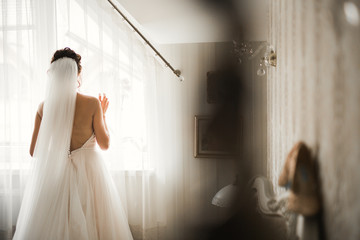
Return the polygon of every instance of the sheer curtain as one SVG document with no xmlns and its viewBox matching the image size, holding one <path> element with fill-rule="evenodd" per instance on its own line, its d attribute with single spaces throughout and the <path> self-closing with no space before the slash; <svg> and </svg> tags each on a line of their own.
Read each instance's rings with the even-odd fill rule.
<svg viewBox="0 0 360 240">
<path fill-rule="evenodd" d="M 104 155 L 121 197 L 135 239 L 181 239 L 182 234 L 184 202 L 183 197 L 182 142 L 183 135 L 179 109 L 183 107 L 180 98 L 179 84 L 169 71 L 165 70 L 144 44 L 109 5 L 106 1 L 64 0 L 60 1 L 50 0 L 19 0 L 15 1 L 5 0 L 1 2 L 0 21 L 0 112 L 0 217 L 0 239 L 10 239 L 14 230 L 31 159 L 28 152 L 37 106 L 43 98 L 46 74 L 50 59 L 55 50 L 68 46 L 82 55 L 83 72 L 80 92 L 95 96 L 100 92 L 106 93 L 110 101 L 107 120 L 111 135 L 111 147 Z"/>
<path fill-rule="evenodd" d="M 0 214 L 0 239 L 10 239 L 16 222 L 23 192 L 26 181 L 26 169 L 30 166 L 29 142 L 35 117 L 34 112 L 38 103 L 43 98 L 39 94 L 44 92 L 44 85 L 40 76 L 39 72 L 46 72 L 46 66 L 42 60 L 47 60 L 44 56 L 51 47 L 47 44 L 52 42 L 48 37 L 54 35 L 50 32 L 41 38 L 38 37 L 40 32 L 44 32 L 47 25 L 39 19 L 38 10 L 40 9 L 31 1 L 26 0 L 22 1 L 1 1 L 0 14 L 0 109 Z M 45 0 L 42 5 L 44 9 L 51 8 Z M 47 24 L 52 21 L 50 15 Z"/>
</svg>

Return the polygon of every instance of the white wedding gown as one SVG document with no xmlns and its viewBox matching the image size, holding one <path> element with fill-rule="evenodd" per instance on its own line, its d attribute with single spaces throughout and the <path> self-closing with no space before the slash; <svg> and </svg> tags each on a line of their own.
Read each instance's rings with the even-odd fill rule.
<svg viewBox="0 0 360 240">
<path fill-rule="evenodd" d="M 77 67 L 74 60 L 67 58 L 63 58 L 52 63 L 50 69 L 49 85 L 45 101 L 43 115 L 34 153 L 33 170 L 27 184 L 18 219 L 14 239 L 25 240 L 129 240 L 133 239 L 121 201 L 110 174 L 99 151 L 96 147 L 96 139 L 94 134 L 85 142 L 81 148 L 69 152 L 75 108 Z"/>
<path fill-rule="evenodd" d="M 53 203 L 51 210 L 47 216 L 45 221 L 41 221 L 46 224 L 37 232 L 31 232 L 32 226 L 37 227 L 36 219 L 29 225 L 30 233 L 22 239 L 68 239 L 79 240 L 86 239 L 90 240 L 97 239 L 111 240 L 132 239 L 125 213 L 122 208 L 122 206 L 111 176 L 107 169 L 99 151 L 96 148 L 96 140 L 95 135 L 92 135 L 81 148 L 74 150 L 69 155 L 62 184 L 62 189 L 57 201 Z"/>
<path fill-rule="evenodd" d="M 69 158 L 64 183 L 64 189 L 65 199 L 69 202 L 62 203 L 64 211 L 68 210 L 69 216 L 63 221 L 68 222 L 69 229 L 68 239 L 133 239 L 128 224 L 127 218 L 123 209 L 111 176 L 100 154 L 96 148 L 96 140 L 93 134 L 82 147 L 71 152 Z M 61 239 L 67 239 L 66 235 Z"/>
</svg>

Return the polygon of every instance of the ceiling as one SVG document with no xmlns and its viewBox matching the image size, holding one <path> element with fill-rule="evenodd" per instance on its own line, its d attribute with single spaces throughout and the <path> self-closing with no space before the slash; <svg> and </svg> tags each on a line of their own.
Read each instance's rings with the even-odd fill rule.
<svg viewBox="0 0 360 240">
<path fill-rule="evenodd" d="M 195 0 L 117 0 L 121 9 L 125 11 L 128 16 L 135 21 L 139 27 L 150 40 L 158 44 L 187 43 L 212 42 L 219 42 L 228 40 L 232 37 L 228 36 L 229 25 L 225 14 L 218 9 L 206 6 Z M 268 0 L 251 0 L 252 3 L 257 2 L 256 11 L 259 15 L 263 16 L 267 15 L 260 11 L 261 7 Z M 263 40 L 264 36 L 255 36 L 253 40 Z"/>
</svg>

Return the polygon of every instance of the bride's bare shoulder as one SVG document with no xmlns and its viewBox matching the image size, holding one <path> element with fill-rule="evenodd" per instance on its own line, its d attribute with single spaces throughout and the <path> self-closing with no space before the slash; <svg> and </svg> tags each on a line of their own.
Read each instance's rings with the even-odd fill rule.
<svg viewBox="0 0 360 240">
<path fill-rule="evenodd" d="M 91 106 L 95 108 L 96 108 L 96 105 L 97 107 L 99 101 L 98 98 L 97 98 L 93 96 L 83 94 L 79 93 L 78 92 L 77 98 L 82 102 L 89 106 Z"/>
<path fill-rule="evenodd" d="M 97 98 L 93 96 L 87 95 L 81 93 L 77 93 L 77 98 L 78 98 L 85 101 L 93 101 L 97 100 Z"/>
</svg>

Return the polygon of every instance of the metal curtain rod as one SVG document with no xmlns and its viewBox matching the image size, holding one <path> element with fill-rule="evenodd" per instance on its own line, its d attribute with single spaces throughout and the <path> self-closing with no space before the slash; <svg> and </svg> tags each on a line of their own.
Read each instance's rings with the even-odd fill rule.
<svg viewBox="0 0 360 240">
<path fill-rule="evenodd" d="M 108 0 L 108 1 L 112 6 L 122 17 L 133 29 L 145 42 L 146 44 L 150 46 L 152 50 L 156 53 L 156 56 L 159 56 L 161 59 L 166 65 L 166 66 L 170 68 L 175 75 L 183 80 L 183 78 L 181 75 L 181 71 L 178 69 L 174 69 L 174 68 L 159 52 L 144 36 L 128 19 L 118 8 L 111 0 Z"/>
</svg>

